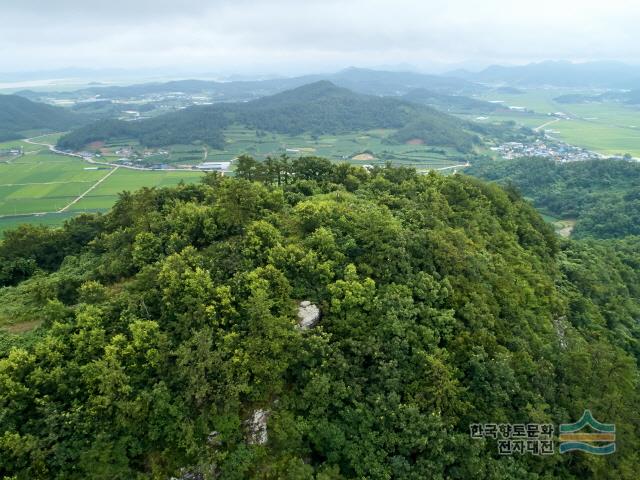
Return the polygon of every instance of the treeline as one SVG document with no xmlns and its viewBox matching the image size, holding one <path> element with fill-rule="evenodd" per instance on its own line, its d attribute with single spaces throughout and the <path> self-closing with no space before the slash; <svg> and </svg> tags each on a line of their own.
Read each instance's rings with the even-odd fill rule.
<svg viewBox="0 0 640 480">
<path fill-rule="evenodd" d="M 589 237 L 602 238 L 618 238 L 630 235 L 640 235 L 640 165 L 636 162 L 617 160 L 599 160 L 565 163 L 557 163 L 551 160 L 539 158 L 525 158 L 516 160 L 500 161 L 487 160 L 476 162 L 466 173 L 485 179 L 516 187 L 525 196 L 530 198 L 537 207 L 554 216 L 566 219 L 577 219 L 573 235 L 577 238 Z"/>
<path fill-rule="evenodd" d="M 428 107 L 412 104 L 393 98 L 386 98 L 357 94 L 326 81 L 321 81 L 279 94 L 244 103 L 226 103 L 208 106 L 198 106 L 153 118 L 132 122 L 109 120 L 96 123 L 77 130 L 61 138 L 58 144 L 60 148 L 78 150 L 96 140 L 134 139 L 147 146 L 156 146 L 191 143 L 201 141 L 215 148 L 224 148 L 223 129 L 232 124 L 240 124 L 256 130 L 295 135 L 307 132 L 318 135 L 325 134 L 337 134 L 381 128 L 390 129 L 408 129 L 396 139 L 402 141 L 418 138 L 431 145 L 452 147 L 467 152 L 474 143 L 474 136 L 467 132 L 471 125 L 458 119 Z"/>
<path fill-rule="evenodd" d="M 207 175 L 202 184 L 124 193 L 109 214 L 82 216 L 57 231 L 25 227 L 8 234 L 2 248 L 3 259 L 31 268 L 0 291 L 0 321 L 42 320 L 42 326 L 30 334 L 0 337 L 0 476 L 23 478 L 184 478 L 325 480 L 450 478 L 455 479 L 635 479 L 640 465 L 638 366 L 638 270 L 640 250 L 638 237 L 615 243 L 560 241 L 535 210 L 517 194 L 466 176 L 419 175 L 412 169 L 384 167 L 370 171 L 313 157 L 290 162 L 286 158 L 271 167 L 244 160 L 236 178 Z M 565 423 L 577 420 L 588 407 L 600 421 L 616 424 L 617 453 L 606 458 L 587 455 L 500 456 L 495 442 L 469 439 L 470 423 Z M 318 326 L 305 332 L 296 328 L 296 310 L 302 299 L 318 305 L 322 315 Z M 267 418 L 267 441 L 250 441 L 246 421 L 261 408 Z"/>
</svg>

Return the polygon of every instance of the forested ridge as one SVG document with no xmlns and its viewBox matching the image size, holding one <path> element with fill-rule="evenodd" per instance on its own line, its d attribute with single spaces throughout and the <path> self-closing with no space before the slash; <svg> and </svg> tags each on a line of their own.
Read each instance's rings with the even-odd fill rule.
<svg viewBox="0 0 640 480">
<path fill-rule="evenodd" d="M 640 465 L 640 400 L 638 386 L 640 291 L 640 237 L 607 241 L 561 241 L 530 204 L 515 192 L 467 176 L 418 175 L 414 170 L 390 167 L 367 170 L 316 158 L 273 159 L 263 164 L 244 156 L 235 178 L 208 175 L 201 184 L 124 193 L 109 214 L 79 216 L 58 229 L 24 226 L 7 233 L 0 247 L 0 323 L 40 320 L 42 325 L 28 334 L 0 336 L 0 474 L 21 479 L 158 478 L 198 473 L 203 478 L 254 479 L 635 479 Z M 616 424 L 617 453 L 604 457 L 583 454 L 499 456 L 495 442 L 469 439 L 470 423 L 563 423 L 576 421 L 588 407 L 600 421 Z M 318 326 L 304 331 L 297 328 L 296 311 L 301 300 L 313 302 L 322 312 Z M 266 443 L 247 441 L 246 420 L 259 409 L 268 413 Z"/>
<path fill-rule="evenodd" d="M 0 95 L 0 141 L 24 138 L 25 132 L 43 129 L 53 131 L 63 130 L 86 123 L 89 118 L 69 111 L 62 108 L 32 101 L 16 95 Z"/>
<path fill-rule="evenodd" d="M 259 130 L 294 135 L 305 133 L 319 134 L 337 134 L 382 128 L 391 129 L 410 128 L 414 137 L 399 140 L 404 141 L 418 138 L 432 145 L 453 147 L 467 153 L 478 140 L 472 132 L 473 126 L 469 123 L 426 106 L 413 104 L 394 98 L 358 94 L 327 81 L 319 81 L 295 89 L 243 103 L 222 103 L 205 106 L 195 106 L 149 119 L 132 122 L 117 120 L 103 120 L 76 130 L 62 137 L 58 143 L 59 148 L 80 149 L 91 142 L 101 140 L 134 139 L 147 146 L 157 146 L 181 143 L 203 142 L 214 148 L 224 148 L 224 129 L 233 124 L 238 124 Z"/>
<path fill-rule="evenodd" d="M 598 160 L 564 163 L 558 163 L 550 159 L 542 158 L 524 158 L 513 160 L 478 160 L 467 172 L 472 175 L 514 187 L 532 200 L 535 206 L 552 215 L 562 218 L 577 219 L 576 225 L 572 235 L 576 238 L 619 238 L 629 235 L 640 235 L 640 164 L 632 161 L 614 160 Z"/>
</svg>

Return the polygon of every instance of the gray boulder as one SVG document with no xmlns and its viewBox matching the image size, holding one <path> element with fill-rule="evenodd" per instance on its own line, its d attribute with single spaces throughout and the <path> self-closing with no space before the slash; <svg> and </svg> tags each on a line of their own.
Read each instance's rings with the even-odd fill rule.
<svg viewBox="0 0 640 480">
<path fill-rule="evenodd" d="M 251 417 L 245 421 L 246 433 L 247 431 L 246 440 L 249 445 L 262 445 L 266 443 L 268 439 L 267 422 L 271 412 L 268 410 L 258 409 L 253 412 Z"/>
<path fill-rule="evenodd" d="M 297 327 L 301 330 L 307 330 L 314 327 L 318 324 L 321 315 L 320 310 L 317 305 L 313 304 L 309 301 L 303 301 L 299 304 L 297 316 L 298 318 L 298 323 Z"/>
</svg>

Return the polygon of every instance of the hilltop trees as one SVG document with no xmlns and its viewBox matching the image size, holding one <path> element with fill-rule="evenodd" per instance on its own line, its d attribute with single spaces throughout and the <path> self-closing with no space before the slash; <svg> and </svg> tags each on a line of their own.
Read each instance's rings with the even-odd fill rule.
<svg viewBox="0 0 640 480">
<path fill-rule="evenodd" d="M 0 337 L 0 474 L 22 478 L 166 478 L 190 471 L 206 478 L 374 479 L 473 478 L 634 478 L 638 467 L 638 342 L 637 241 L 631 238 L 619 244 L 560 242 L 531 206 L 516 194 L 465 176 L 419 175 L 412 169 L 375 168 L 371 171 L 312 157 L 291 161 L 285 157 L 260 165 L 246 157 L 236 179 L 210 174 L 201 184 L 123 194 L 112 211 L 57 230 L 18 231 L 8 235 L 25 245 L 10 261 L 25 261 L 35 269 L 0 291 L 0 319 L 9 307 L 18 318 L 44 317 L 43 327 L 23 337 Z M 469 440 L 470 422 L 558 423 L 576 420 L 585 408 L 617 428 L 619 452 L 604 461 L 580 456 L 499 456 L 494 442 Z M 318 305 L 323 316 L 315 329 L 303 331 L 296 328 L 296 310 L 301 299 Z M 268 439 L 264 444 L 247 439 L 247 421 L 257 409 L 266 412 Z M 40 255 L 41 249 L 60 245 L 60 238 L 77 238 L 61 260 Z"/>
</svg>

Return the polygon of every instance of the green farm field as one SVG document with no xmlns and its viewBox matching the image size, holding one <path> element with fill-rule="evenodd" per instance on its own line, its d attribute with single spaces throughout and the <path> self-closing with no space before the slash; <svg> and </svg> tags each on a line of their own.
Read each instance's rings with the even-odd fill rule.
<svg viewBox="0 0 640 480">
<path fill-rule="evenodd" d="M 114 167 L 93 165 L 76 158 L 51 153 L 46 147 L 21 141 L 0 144 L 0 149 L 22 147 L 24 153 L 21 157 L 0 159 L 0 232 L 22 223 L 58 225 L 73 215 L 85 212 L 106 212 L 115 202 L 122 191 L 133 191 L 143 187 L 159 187 L 175 185 L 181 181 L 190 182 L 198 181 L 202 174 L 196 171 L 141 171 L 121 167 L 114 171 Z M 315 155 L 359 165 L 380 165 L 386 162 L 413 167 L 421 171 L 440 168 L 445 172 L 453 172 L 452 167 L 466 163 L 471 158 L 452 149 L 424 145 L 402 145 L 387 143 L 386 139 L 394 131 L 378 130 L 350 134 L 321 136 L 299 135 L 259 134 L 255 131 L 240 127 L 233 127 L 224 132 L 227 143 L 224 150 L 211 149 L 203 145 L 176 145 L 166 148 L 167 155 L 152 155 L 144 160 L 149 163 L 167 163 L 173 166 L 198 164 L 203 161 L 230 161 L 245 153 L 262 160 L 269 156 L 288 155 L 293 158 L 306 155 Z M 102 146 L 103 161 L 116 164 L 120 157 L 117 153 L 124 145 L 140 151 L 145 149 L 134 142 L 121 141 Z M 60 134 L 37 137 L 37 142 L 54 144 Z"/>
<path fill-rule="evenodd" d="M 337 135 L 313 136 L 309 134 L 289 135 L 270 133 L 259 134 L 255 131 L 238 126 L 225 129 L 224 135 L 226 142 L 225 149 L 212 149 L 202 145 L 174 145 L 163 149 L 169 153 L 165 156 L 153 155 L 144 160 L 146 164 L 165 163 L 172 165 L 192 165 L 207 161 L 232 161 L 240 155 L 246 154 L 263 161 L 267 156 L 278 156 L 285 154 L 293 158 L 307 155 L 324 157 L 334 161 L 347 162 L 358 165 L 370 164 L 375 165 L 390 162 L 396 165 L 412 166 L 420 170 L 438 169 L 465 163 L 470 157 L 453 149 L 426 145 L 387 144 L 386 139 L 395 131 L 391 130 L 376 130 Z M 135 142 L 118 141 L 104 145 L 102 149 L 103 158 L 110 162 L 116 162 L 120 159 L 116 152 L 126 145 L 135 150 L 145 150 Z"/>
<path fill-rule="evenodd" d="M 468 160 L 467 156 L 452 149 L 425 145 L 390 144 L 385 141 L 393 132 L 392 130 L 376 130 L 347 134 L 314 136 L 307 134 L 293 136 L 267 133 L 263 135 L 257 135 L 255 131 L 240 127 L 233 127 L 225 130 L 226 146 L 224 150 L 208 150 L 208 161 L 229 161 L 242 154 L 248 154 L 261 161 L 268 156 L 276 156 L 284 154 L 294 157 L 309 155 L 324 157 L 336 161 L 346 161 L 355 165 L 372 164 L 370 165 L 383 164 L 388 161 L 396 165 L 412 166 L 420 170 L 436 169 L 464 163 Z"/>
<path fill-rule="evenodd" d="M 521 94 L 505 94 L 489 93 L 484 95 L 483 99 L 491 101 L 503 101 L 505 105 L 525 107 L 531 112 L 508 112 L 488 117 L 487 121 L 496 121 L 513 120 L 520 124 L 533 128 L 536 128 L 556 119 L 548 115 L 557 112 L 561 112 L 567 115 L 569 119 L 560 119 L 544 127 L 550 135 L 563 141 L 607 155 L 620 155 L 628 153 L 635 157 L 640 157 L 640 107 L 611 102 L 605 103 L 570 104 L 554 102 L 553 98 L 571 93 L 594 93 L 582 90 L 554 89 L 530 89 Z"/>
<path fill-rule="evenodd" d="M 107 211 L 117 199 L 118 193 L 127 190 L 133 191 L 142 187 L 166 186 L 175 185 L 181 181 L 190 182 L 198 181 L 202 174 L 198 172 L 137 171 L 120 168 L 114 172 L 112 167 L 91 165 L 79 159 L 51 153 L 45 148 L 22 142 L 8 142 L 0 144 L 0 149 L 24 146 L 26 154 L 12 159 L 0 159 L 0 232 L 23 223 L 58 225 L 71 216 L 83 212 Z M 112 174 L 77 202 L 71 203 L 110 173 Z"/>
</svg>

